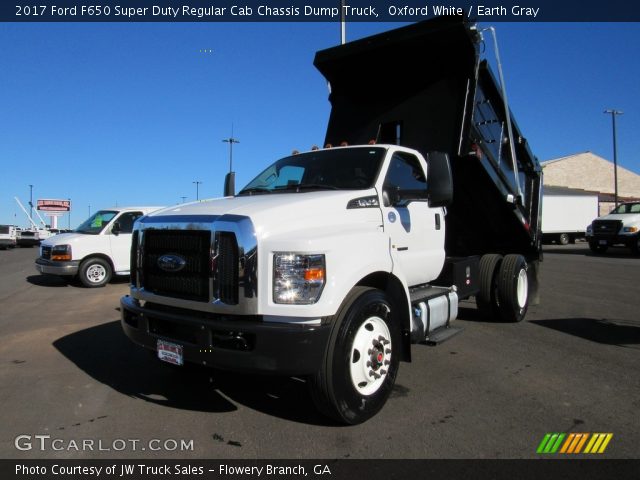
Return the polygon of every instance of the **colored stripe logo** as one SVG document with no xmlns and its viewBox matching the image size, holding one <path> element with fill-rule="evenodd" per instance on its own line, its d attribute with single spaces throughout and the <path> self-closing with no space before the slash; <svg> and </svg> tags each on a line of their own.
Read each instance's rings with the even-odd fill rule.
<svg viewBox="0 0 640 480">
<path fill-rule="evenodd" d="M 569 434 L 563 433 L 546 433 L 536 450 L 538 454 L 602 454 L 606 449 L 613 436 L 613 433 L 573 433 Z"/>
</svg>

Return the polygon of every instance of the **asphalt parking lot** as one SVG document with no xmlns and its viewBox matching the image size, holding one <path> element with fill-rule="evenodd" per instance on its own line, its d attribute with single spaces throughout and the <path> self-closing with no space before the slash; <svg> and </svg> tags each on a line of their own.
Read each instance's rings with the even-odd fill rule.
<svg viewBox="0 0 640 480">
<path fill-rule="evenodd" d="M 0 458 L 248 458 L 536 458 L 536 448 L 547 432 L 610 432 L 614 435 L 602 458 L 639 458 L 640 450 L 640 317 L 640 258 L 614 248 L 605 256 L 592 256 L 584 244 L 565 246 L 548 246 L 541 270 L 541 304 L 531 308 L 523 324 L 503 324 L 479 320 L 472 302 L 462 305 L 459 322 L 466 331 L 438 347 L 415 346 L 412 364 L 401 364 L 395 392 L 383 411 L 366 424 L 352 427 L 336 426 L 315 412 L 303 379 L 242 376 L 201 369 L 182 370 L 164 365 L 134 345 L 120 331 L 118 301 L 129 290 L 125 279 L 101 289 L 86 289 L 54 277 L 42 277 L 34 270 L 35 248 L 0 252 L 0 400 L 3 411 L 0 441 Z M 16 448 L 16 436 L 50 435 L 43 449 L 38 442 Z M 93 440 L 93 449 L 69 449 L 70 443 Z M 61 452 L 53 449 L 50 442 L 57 439 Z"/>
</svg>

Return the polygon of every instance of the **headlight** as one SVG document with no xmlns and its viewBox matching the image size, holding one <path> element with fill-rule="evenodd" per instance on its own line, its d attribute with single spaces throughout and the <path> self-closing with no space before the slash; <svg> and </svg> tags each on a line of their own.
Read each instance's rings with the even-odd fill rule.
<svg viewBox="0 0 640 480">
<path fill-rule="evenodd" d="M 51 261 L 71 261 L 72 257 L 71 246 L 69 245 L 57 245 L 53 247 L 51 253 Z"/>
<path fill-rule="evenodd" d="M 638 232 L 639 228 L 636 226 L 633 226 L 629 227 L 624 227 L 623 230 L 624 233 L 633 233 Z"/>
<path fill-rule="evenodd" d="M 301 254 L 289 252 L 274 252 L 273 286 L 273 299 L 275 303 L 284 304 L 312 304 L 318 301 L 325 283 L 325 254 Z"/>
</svg>

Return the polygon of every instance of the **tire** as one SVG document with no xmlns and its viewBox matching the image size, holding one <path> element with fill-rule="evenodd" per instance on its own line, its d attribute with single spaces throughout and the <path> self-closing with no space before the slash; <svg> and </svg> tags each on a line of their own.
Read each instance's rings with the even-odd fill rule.
<svg viewBox="0 0 640 480">
<path fill-rule="evenodd" d="M 640 236 L 639 234 L 631 243 L 630 241 L 629 247 L 633 255 L 640 255 Z"/>
<path fill-rule="evenodd" d="M 559 234 L 558 239 L 558 243 L 561 245 L 568 245 L 570 242 L 570 235 L 566 233 L 561 233 L 563 234 Z"/>
<path fill-rule="evenodd" d="M 608 245 L 601 245 L 595 241 L 589 241 L 589 245 L 590 249 L 593 253 L 604 253 L 608 250 Z"/>
<path fill-rule="evenodd" d="M 102 287 L 110 281 L 112 276 L 112 269 L 110 263 L 102 258 L 93 257 L 83 261 L 80 266 L 79 274 L 78 274 L 80 282 L 87 288 L 93 288 Z"/>
<path fill-rule="evenodd" d="M 510 254 L 505 256 L 498 272 L 497 287 L 498 312 L 502 321 L 509 322 L 519 322 L 523 320 L 528 309 L 529 297 L 528 264 L 523 256 L 515 254 Z"/>
<path fill-rule="evenodd" d="M 498 275 L 499 267 L 503 260 L 502 256 L 498 254 L 486 254 L 481 257 L 479 264 L 479 291 L 476 295 L 476 304 L 482 316 L 489 320 L 493 318 L 498 314 L 497 309 L 496 284 Z"/>
<path fill-rule="evenodd" d="M 385 293 L 380 290 L 366 287 L 355 287 L 349 294 L 332 320 L 333 324 L 323 362 L 319 371 L 309 379 L 310 391 L 315 404 L 322 413 L 342 423 L 352 425 L 364 422 L 379 412 L 386 402 L 393 388 L 398 370 L 401 346 L 400 330 L 395 319 L 395 311 Z"/>
</svg>

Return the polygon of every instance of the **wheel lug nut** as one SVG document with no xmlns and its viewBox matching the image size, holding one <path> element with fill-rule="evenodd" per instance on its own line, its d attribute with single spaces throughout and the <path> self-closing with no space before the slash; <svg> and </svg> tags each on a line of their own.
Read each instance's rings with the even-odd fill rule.
<svg viewBox="0 0 640 480">
<path fill-rule="evenodd" d="M 387 360 L 385 360 L 384 363 L 385 366 L 387 366 L 391 363 Z"/>
<path fill-rule="evenodd" d="M 380 372 L 381 375 L 383 375 L 387 373 L 387 371 L 383 369 L 381 369 Z"/>
<path fill-rule="evenodd" d="M 390 354 L 391 352 L 391 350 L 389 349 L 385 349 L 385 354 Z"/>
</svg>

